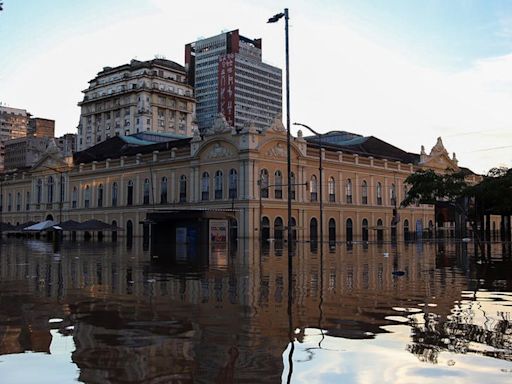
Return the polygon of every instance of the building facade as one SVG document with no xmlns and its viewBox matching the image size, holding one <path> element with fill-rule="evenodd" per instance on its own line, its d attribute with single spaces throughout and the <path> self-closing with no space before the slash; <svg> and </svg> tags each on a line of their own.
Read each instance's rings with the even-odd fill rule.
<svg viewBox="0 0 512 384">
<path fill-rule="evenodd" d="M 30 115 L 26 110 L 22 109 L 0 106 L 0 170 L 4 170 L 5 144 L 6 141 L 20 137 L 26 136 L 27 132 L 28 123 Z"/>
<path fill-rule="evenodd" d="M 148 61 L 133 60 L 128 64 L 122 65 L 114 68 L 106 67 L 89 83 L 89 87 L 83 91 L 84 99 L 78 104 L 81 108 L 80 121 L 78 127 L 77 150 L 83 150 L 115 136 L 125 136 L 146 131 L 177 133 L 186 136 L 191 135 L 192 129 L 195 125 L 195 101 L 192 88 L 187 82 L 185 68 L 172 61 L 164 59 L 155 59 Z"/>
<path fill-rule="evenodd" d="M 50 119 L 38 118 L 30 118 L 29 123 L 28 121 L 27 135 L 32 135 L 38 137 L 48 137 L 53 138 L 55 135 L 55 121 Z"/>
<path fill-rule="evenodd" d="M 279 120 L 263 132 L 251 126 L 237 132 L 221 115 L 209 130 L 190 138 L 147 132 L 129 136 L 115 137 L 75 155 L 73 164 L 68 163 L 55 149 L 46 154 L 31 168 L 3 174 L 2 186 L 2 222 L 14 224 L 47 219 L 83 221 L 97 219 L 123 227 L 125 236 L 143 235 L 145 221 L 152 212 L 182 210 L 228 212 L 232 215 L 231 232 L 236 237 L 258 237 L 266 240 L 283 239 L 287 218 L 286 157 L 286 131 Z M 300 132 L 298 136 L 292 139 L 292 210 L 293 236 L 300 240 L 318 240 L 320 199 L 319 176 L 319 156 L 323 158 L 323 224 L 325 241 L 370 241 L 387 240 L 416 233 L 420 236 L 431 233 L 435 222 L 433 206 L 422 205 L 399 209 L 399 204 L 407 192 L 406 177 L 420 168 L 418 155 L 407 153 L 376 138 L 360 138 L 356 145 L 346 142 L 321 147 L 311 138 L 304 138 Z"/>
<path fill-rule="evenodd" d="M 224 114 L 228 122 L 238 130 L 249 124 L 254 124 L 257 128 L 261 129 L 270 127 L 275 117 L 282 112 L 282 70 L 262 62 L 262 39 L 250 39 L 240 35 L 238 29 L 185 45 L 185 66 L 190 84 L 195 87 L 195 93 L 197 101 L 197 116 L 198 126 L 201 131 L 211 127 L 219 112 Z"/>
</svg>

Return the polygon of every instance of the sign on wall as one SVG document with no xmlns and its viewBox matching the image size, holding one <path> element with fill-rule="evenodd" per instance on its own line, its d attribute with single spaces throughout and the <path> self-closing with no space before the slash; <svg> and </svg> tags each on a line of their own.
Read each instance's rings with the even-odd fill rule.
<svg viewBox="0 0 512 384">
<path fill-rule="evenodd" d="M 209 220 L 209 234 L 210 244 L 227 243 L 228 237 L 228 220 Z"/>
<path fill-rule="evenodd" d="M 218 109 L 225 117 L 228 123 L 232 126 L 234 126 L 235 109 L 235 54 L 227 54 L 219 57 L 218 72 Z"/>
</svg>

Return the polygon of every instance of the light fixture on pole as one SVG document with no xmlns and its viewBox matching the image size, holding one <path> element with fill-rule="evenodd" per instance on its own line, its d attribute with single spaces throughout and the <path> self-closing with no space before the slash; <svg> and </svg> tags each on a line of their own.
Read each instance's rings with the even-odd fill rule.
<svg viewBox="0 0 512 384">
<path fill-rule="evenodd" d="M 323 150 L 322 143 L 322 135 L 307 125 L 300 123 L 294 122 L 293 125 L 297 125 L 305 128 L 311 132 L 318 138 L 319 150 L 320 153 L 319 158 L 319 209 L 320 231 L 320 243 L 322 248 L 323 240 L 323 159 L 322 148 Z"/>
</svg>

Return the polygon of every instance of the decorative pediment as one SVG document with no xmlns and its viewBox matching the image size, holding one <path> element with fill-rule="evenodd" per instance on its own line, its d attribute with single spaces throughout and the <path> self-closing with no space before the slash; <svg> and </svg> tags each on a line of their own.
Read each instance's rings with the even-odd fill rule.
<svg viewBox="0 0 512 384">
<path fill-rule="evenodd" d="M 426 154 L 424 146 L 421 146 L 420 161 L 419 165 L 425 168 L 431 169 L 442 172 L 448 170 L 459 171 L 458 161 L 454 152 L 453 154 L 453 158 L 450 158 L 448 152 L 444 146 L 441 137 L 438 137 L 436 144 L 432 148 L 429 155 Z"/>
<path fill-rule="evenodd" d="M 285 145 L 282 143 L 278 142 L 275 146 L 271 147 L 266 153 L 266 157 L 267 156 L 271 158 L 281 158 L 286 157 L 287 153 Z"/>
<path fill-rule="evenodd" d="M 223 159 L 230 158 L 235 156 L 235 151 L 231 148 L 229 148 L 225 146 L 220 143 L 215 143 L 211 149 L 207 152 L 206 159 L 211 160 Z"/>
<path fill-rule="evenodd" d="M 218 114 L 211 127 L 207 128 L 203 131 L 204 136 L 218 135 L 219 134 L 232 132 L 233 128 L 234 127 L 230 126 L 225 117 L 222 113 L 218 113 Z"/>
</svg>

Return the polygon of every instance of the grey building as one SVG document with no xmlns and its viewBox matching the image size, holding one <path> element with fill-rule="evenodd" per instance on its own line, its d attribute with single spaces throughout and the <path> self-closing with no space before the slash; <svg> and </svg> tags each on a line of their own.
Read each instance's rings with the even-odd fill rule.
<svg viewBox="0 0 512 384">
<path fill-rule="evenodd" d="M 230 125 L 239 130 L 246 125 L 252 124 L 259 128 L 269 127 L 277 115 L 281 114 L 282 108 L 282 73 L 281 69 L 262 62 L 262 39 L 251 39 L 241 36 L 238 30 L 233 30 L 219 35 L 199 40 L 185 45 L 185 67 L 188 73 L 188 79 L 190 84 L 195 87 L 196 104 L 196 115 L 199 129 L 203 131 L 212 125 L 219 112 L 223 114 Z"/>
</svg>

